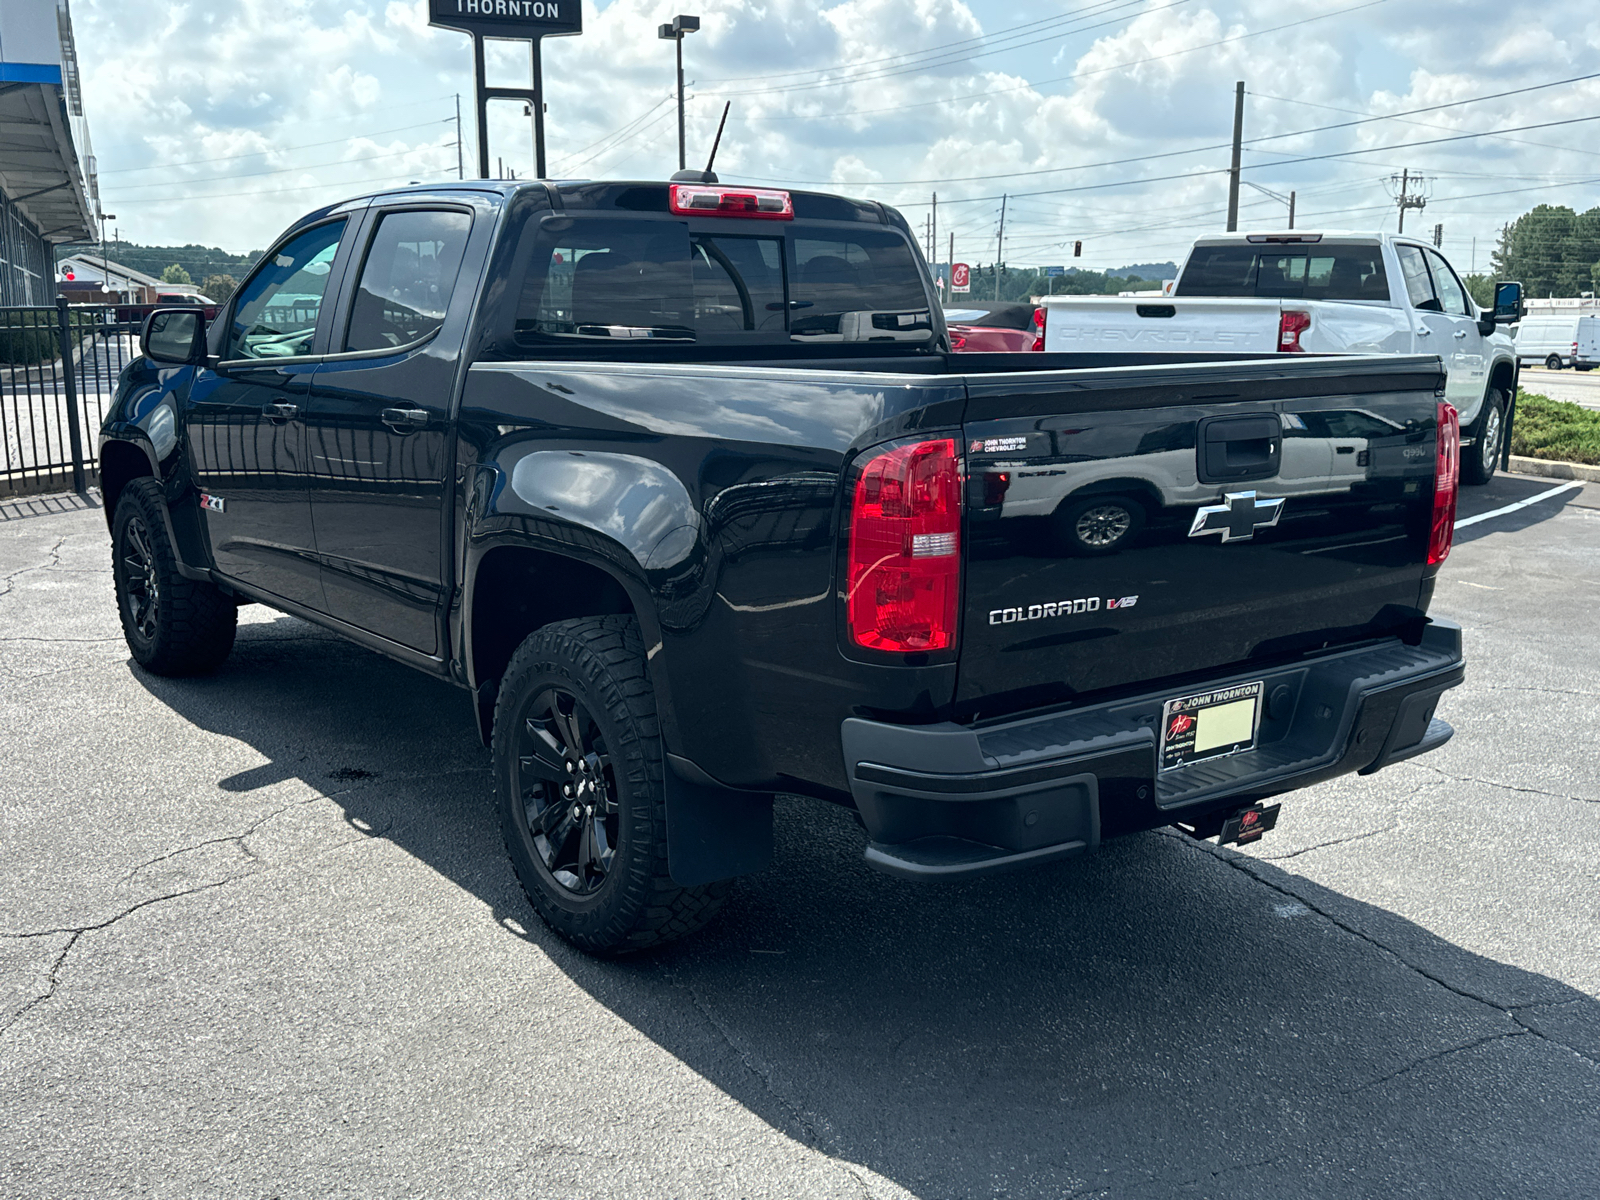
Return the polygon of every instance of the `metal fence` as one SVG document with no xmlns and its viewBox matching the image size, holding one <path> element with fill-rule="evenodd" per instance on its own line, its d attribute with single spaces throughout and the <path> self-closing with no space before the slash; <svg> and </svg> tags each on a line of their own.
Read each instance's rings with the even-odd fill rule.
<svg viewBox="0 0 1600 1200">
<path fill-rule="evenodd" d="M 98 306 L 70 306 L 60 298 L 54 306 L 0 306 L 0 496 L 68 489 L 83 491 L 97 471 L 97 431 L 112 400 L 122 367 L 137 354 L 137 326 L 115 321 L 115 309 Z"/>
</svg>

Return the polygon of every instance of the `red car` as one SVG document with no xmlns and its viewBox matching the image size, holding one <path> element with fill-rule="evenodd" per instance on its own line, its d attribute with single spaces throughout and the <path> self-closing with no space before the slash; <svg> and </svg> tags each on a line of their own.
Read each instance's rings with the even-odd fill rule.
<svg viewBox="0 0 1600 1200">
<path fill-rule="evenodd" d="M 945 307 L 945 316 L 951 339 L 951 349 L 956 352 L 1010 352 L 1043 350 L 1045 310 L 1026 303 L 986 303 L 974 301 L 959 307 Z"/>
</svg>

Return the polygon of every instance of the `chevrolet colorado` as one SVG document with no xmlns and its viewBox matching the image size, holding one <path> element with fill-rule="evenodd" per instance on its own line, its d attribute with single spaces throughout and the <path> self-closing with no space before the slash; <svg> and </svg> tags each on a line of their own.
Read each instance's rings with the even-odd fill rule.
<svg viewBox="0 0 1600 1200">
<path fill-rule="evenodd" d="M 1425 615 L 1453 530 L 1459 429 L 1438 358 L 1061 354 L 952 354 L 931 278 L 902 216 L 883 205 L 820 194 L 720 186 L 707 171 L 686 182 L 470 182 L 373 194 L 313 212 L 287 230 L 211 322 L 193 308 L 153 312 L 100 435 L 118 612 L 135 662 L 162 675 L 212 671 L 230 653 L 239 604 L 260 601 L 465 688 L 491 755 L 504 843 L 533 907 L 561 935 L 594 954 L 636 950 L 691 931 L 772 854 L 772 796 L 783 791 L 851 807 L 865 829 L 867 861 L 902 878 L 946 878 L 1082 855 L 1110 836 L 1175 824 L 1196 836 L 1251 841 L 1276 819 L 1268 798 L 1347 772 L 1371 772 L 1441 745 L 1453 732 L 1434 710 L 1464 675 L 1458 627 Z M 1008 511 L 1004 494 L 1023 477 L 1053 504 Z M 1344 454 L 1342 422 L 1374 426 Z"/>
</svg>

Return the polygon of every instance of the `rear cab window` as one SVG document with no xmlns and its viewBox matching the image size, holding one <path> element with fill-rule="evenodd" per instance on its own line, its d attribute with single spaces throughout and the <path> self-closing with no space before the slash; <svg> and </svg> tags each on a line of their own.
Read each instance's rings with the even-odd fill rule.
<svg viewBox="0 0 1600 1200">
<path fill-rule="evenodd" d="M 1197 245 L 1192 251 L 1173 292 L 1177 296 L 1229 298 L 1269 298 L 1387 302 L 1391 298 L 1380 245 L 1376 241 L 1369 243 L 1322 243 Z"/>
<path fill-rule="evenodd" d="M 533 219 L 524 237 L 533 243 L 517 295 L 512 337 L 519 349 L 546 352 L 583 346 L 588 354 L 603 346 L 794 346 L 825 343 L 881 343 L 922 349 L 936 337 L 935 322 L 913 247 L 899 230 L 858 220 L 847 225 L 830 222 L 681 217 L 666 213 L 665 190 L 639 187 L 622 194 L 629 207 L 648 208 L 660 191 L 659 213 L 569 207 L 564 215 Z"/>
</svg>

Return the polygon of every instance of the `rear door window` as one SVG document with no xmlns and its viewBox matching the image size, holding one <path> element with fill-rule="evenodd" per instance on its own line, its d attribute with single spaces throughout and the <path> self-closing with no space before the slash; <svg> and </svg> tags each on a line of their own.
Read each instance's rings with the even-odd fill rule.
<svg viewBox="0 0 1600 1200">
<path fill-rule="evenodd" d="M 443 325 L 471 226 L 471 215 L 460 211 L 400 211 L 385 214 L 372 238 L 354 299 L 344 349 L 348 351 L 383 349 L 412 344 L 432 334 Z"/>
<path fill-rule="evenodd" d="M 1380 246 L 1373 244 L 1321 244 L 1197 246 L 1193 250 L 1173 294 L 1180 296 L 1203 297 L 1388 301 L 1389 289 Z"/>
</svg>

